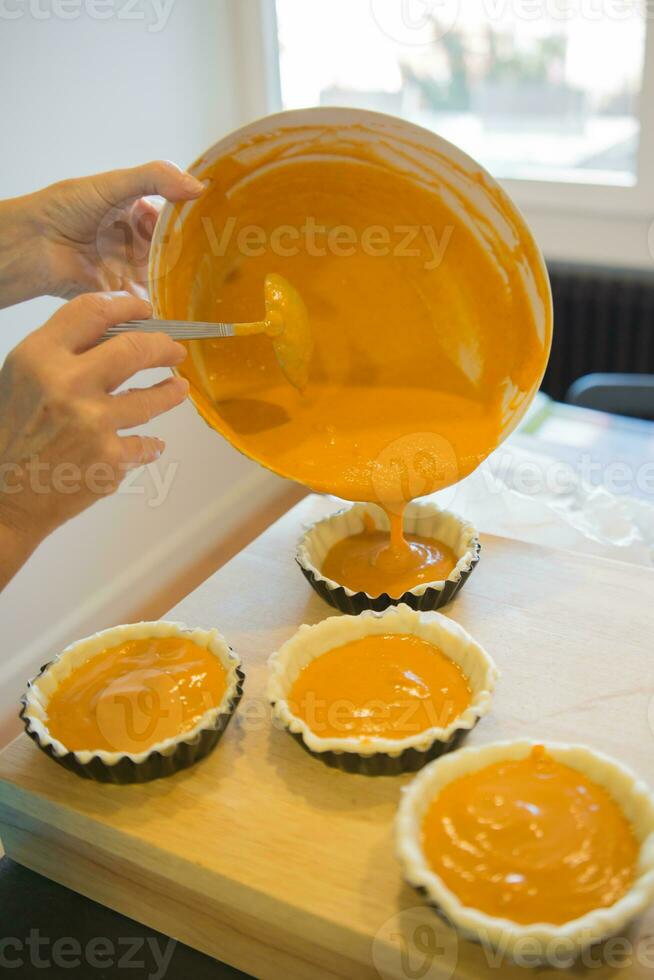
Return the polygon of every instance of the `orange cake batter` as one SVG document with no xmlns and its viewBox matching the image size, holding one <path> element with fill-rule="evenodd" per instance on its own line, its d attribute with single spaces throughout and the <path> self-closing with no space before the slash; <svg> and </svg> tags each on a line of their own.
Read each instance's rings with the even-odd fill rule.
<svg viewBox="0 0 654 980">
<path fill-rule="evenodd" d="M 377 529 L 368 515 L 364 515 L 364 529 L 361 533 L 341 539 L 329 550 L 322 567 L 322 573 L 327 577 L 355 591 L 362 591 L 374 597 L 384 593 L 396 598 L 420 583 L 445 580 L 456 564 L 457 559 L 452 549 L 441 541 L 416 535 L 403 535 L 398 541 L 399 529 L 396 521 L 390 540 L 387 532 Z"/>
<path fill-rule="evenodd" d="M 264 465 L 315 490 L 351 500 L 378 502 L 395 518 L 404 563 L 412 558 L 401 540 L 404 503 L 465 478 L 506 437 L 524 413 L 544 374 L 551 341 L 551 299 L 545 269 L 530 234 L 506 195 L 481 170 L 461 156 L 449 160 L 429 133 L 383 116 L 348 112 L 348 125 L 338 123 L 344 110 L 320 110 L 266 119 L 222 142 L 218 153 L 197 162 L 192 171 L 208 185 L 204 195 L 166 225 L 165 246 L 155 243 L 153 297 L 156 315 L 172 318 L 244 322 L 261 319 L 261 287 L 269 274 L 281 274 L 299 293 L 306 306 L 315 347 L 301 392 L 285 379 L 269 336 L 190 342 L 190 355 L 180 371 L 190 381 L 190 396 L 204 418 L 241 450 Z"/>
<path fill-rule="evenodd" d="M 462 670 L 436 646 L 414 635 L 385 634 L 367 636 L 328 651 L 306 665 L 293 684 L 288 700 L 292 711 L 304 720 L 314 733 L 324 738 L 360 737 L 364 739 L 376 736 L 391 739 L 403 739 L 432 727 L 445 727 L 462 713 L 471 702 L 471 691 Z"/>
<path fill-rule="evenodd" d="M 618 804 L 605 789 L 576 770 L 553 759 L 540 745 L 525 759 L 494 764 L 460 778 L 441 789 L 424 819 L 422 844 L 428 863 L 464 905 L 523 924 L 542 922 L 560 925 L 595 909 L 612 905 L 626 893 L 634 879 L 638 845 L 631 827 Z"/>
<path fill-rule="evenodd" d="M 216 656 L 188 639 L 176 636 L 131 640 L 102 652 L 77 668 L 59 686 L 48 704 L 48 726 L 51 734 L 70 750 L 94 750 L 142 752 L 155 743 L 192 729 L 206 711 L 220 704 L 226 689 L 226 671 Z"/>
</svg>

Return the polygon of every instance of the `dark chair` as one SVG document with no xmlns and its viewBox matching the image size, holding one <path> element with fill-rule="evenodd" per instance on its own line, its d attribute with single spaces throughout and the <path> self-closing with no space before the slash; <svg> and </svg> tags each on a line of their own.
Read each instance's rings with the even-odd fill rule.
<svg viewBox="0 0 654 980">
<path fill-rule="evenodd" d="M 645 419 L 654 419 L 654 375 L 646 374 L 596 373 L 581 377 L 571 385 L 566 394 L 565 401 L 569 404 L 611 413 Z"/>
</svg>

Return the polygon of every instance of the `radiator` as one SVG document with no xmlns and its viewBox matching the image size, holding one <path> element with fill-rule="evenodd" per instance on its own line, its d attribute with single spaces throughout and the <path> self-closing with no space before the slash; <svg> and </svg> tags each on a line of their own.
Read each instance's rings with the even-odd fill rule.
<svg viewBox="0 0 654 980">
<path fill-rule="evenodd" d="M 584 375 L 595 372 L 654 373 L 654 272 L 601 268 L 550 262 L 548 266 L 552 287 L 554 306 L 554 333 L 551 357 L 541 388 L 552 397 L 561 400 L 572 382 Z"/>
</svg>

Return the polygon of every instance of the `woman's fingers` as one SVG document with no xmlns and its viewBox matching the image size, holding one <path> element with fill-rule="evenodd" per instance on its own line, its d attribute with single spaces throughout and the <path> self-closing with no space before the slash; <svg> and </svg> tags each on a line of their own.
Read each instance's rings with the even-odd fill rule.
<svg viewBox="0 0 654 980">
<path fill-rule="evenodd" d="M 153 462 L 159 458 L 165 449 L 165 444 L 162 440 L 155 437 L 134 435 L 120 438 L 122 461 L 121 469 L 128 471 Z"/>
<path fill-rule="evenodd" d="M 144 196 L 159 195 L 172 202 L 188 200 L 198 197 L 204 190 L 203 184 L 171 162 L 159 160 L 136 167 L 106 172 L 88 179 L 93 181 L 98 192 L 110 206 L 119 206 Z"/>
<path fill-rule="evenodd" d="M 106 392 L 112 392 L 139 371 L 159 367 L 176 367 L 186 359 L 187 352 L 183 345 L 173 340 L 164 333 L 147 333 L 134 330 L 122 334 L 103 343 L 84 355 L 86 365 L 92 372 L 99 386 Z"/>
<path fill-rule="evenodd" d="M 185 348 L 164 335 L 130 334 L 89 349 L 112 322 L 149 316 L 150 305 L 124 293 L 120 294 L 88 294 L 64 305 L 47 324 L 26 338 L 8 355 L 0 369 L 0 402 L 3 406 L 4 431 L 0 433 L 0 465 L 22 466 L 26 459 L 38 463 L 39 487 L 26 479 L 11 497 L 12 526 L 25 530 L 26 540 L 37 543 L 54 529 L 119 487 L 126 472 L 155 461 L 166 447 L 156 436 L 120 435 L 122 429 L 143 423 L 180 403 L 187 393 L 187 382 L 174 378 L 141 391 L 111 397 L 109 391 L 144 367 L 179 365 L 186 355 Z M 66 478 L 56 479 L 66 466 Z"/>
<path fill-rule="evenodd" d="M 140 283 L 135 281 L 127 281 L 123 280 L 122 285 L 124 285 L 126 291 L 132 295 L 142 300 L 148 300 L 148 289 Z"/>
<path fill-rule="evenodd" d="M 108 327 L 124 321 L 149 318 L 152 314 L 152 307 L 148 301 L 124 291 L 119 292 L 89 293 L 79 296 L 62 306 L 41 329 L 56 343 L 60 343 L 74 353 L 81 353 L 93 347 Z"/>
<path fill-rule="evenodd" d="M 133 330 L 99 344 L 97 342 L 110 326 L 126 321 L 150 318 L 152 310 L 150 303 L 128 292 L 113 293 L 90 293 L 76 298 L 61 308 L 42 329 L 53 342 L 61 344 L 74 354 L 81 354 L 80 363 L 91 386 L 110 393 L 140 370 L 159 367 L 175 367 L 182 363 L 187 353 L 183 346 L 162 333 L 150 334 Z"/>
<path fill-rule="evenodd" d="M 189 384 L 184 378 L 170 377 L 149 388 L 133 389 L 110 396 L 112 404 L 111 408 L 112 420 L 118 430 L 127 429 L 141 425 L 181 404 L 188 394 Z"/>
</svg>

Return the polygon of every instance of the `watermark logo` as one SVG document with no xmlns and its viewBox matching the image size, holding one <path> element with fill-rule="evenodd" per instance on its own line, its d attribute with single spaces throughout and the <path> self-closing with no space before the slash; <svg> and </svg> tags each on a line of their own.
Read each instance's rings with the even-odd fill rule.
<svg viewBox="0 0 654 980">
<path fill-rule="evenodd" d="M 637 966 L 649 971 L 653 966 L 654 937 L 646 935 L 634 938 L 626 936 L 614 936 L 599 942 L 595 931 L 587 929 L 573 936 L 559 935 L 546 940 L 527 935 L 520 938 L 506 931 L 492 937 L 482 929 L 479 935 L 483 956 L 488 969 L 500 971 L 507 962 L 511 962 L 524 969 L 532 969 L 543 967 L 555 970 L 573 970 L 580 974 L 608 969 L 619 971 Z"/>
<path fill-rule="evenodd" d="M 510 25 L 521 22 L 529 24 L 540 21 L 563 26 L 569 22 L 622 22 L 636 18 L 649 19 L 652 15 L 654 8 L 649 0 L 480 0 L 477 19 L 481 23 Z M 370 0 L 371 16 L 378 28 L 392 40 L 405 47 L 425 46 L 439 42 L 449 33 L 465 26 L 467 22 L 461 16 L 463 8 L 459 0 Z"/>
<path fill-rule="evenodd" d="M 458 460 L 453 446 L 446 438 L 435 432 L 423 431 L 402 436 L 388 444 L 377 457 L 373 465 L 372 482 L 376 502 L 383 506 L 388 512 L 398 514 L 403 510 L 402 502 L 433 493 L 456 483 L 459 478 Z"/>
<path fill-rule="evenodd" d="M 158 460 L 146 466 L 134 468 L 129 464 L 114 465 L 100 460 L 84 467 L 71 461 L 60 460 L 55 463 L 40 458 L 37 453 L 20 463 L 13 461 L 0 463 L 0 491 L 10 503 L 13 497 L 27 493 L 38 498 L 53 494 L 69 497 L 74 497 L 81 494 L 92 497 L 103 497 L 116 493 L 123 495 L 145 496 L 149 508 L 156 509 L 167 501 L 179 470 L 180 462 Z"/>
<path fill-rule="evenodd" d="M 96 704 L 96 721 L 102 736 L 113 749 L 138 754 L 153 745 L 166 739 L 183 728 L 184 718 L 183 702 L 180 698 L 177 679 L 170 675 L 143 670 L 131 672 L 115 680 L 103 691 Z"/>
<path fill-rule="evenodd" d="M 459 954 L 459 943 L 456 933 L 437 917 L 434 911 L 425 905 L 421 905 L 401 911 L 387 920 L 375 935 L 372 946 L 372 962 L 381 980 L 449 980 L 455 975 Z"/>
<path fill-rule="evenodd" d="M 60 973 L 86 966 L 85 976 L 89 977 L 91 971 L 101 971 L 126 970 L 147 980 L 163 980 L 168 972 L 177 942 L 171 939 L 165 941 L 150 937 L 126 937 L 115 940 L 100 936 L 92 938 L 83 945 L 77 938 L 64 936 L 54 939 L 42 936 L 38 929 L 32 929 L 27 937 L 0 937 L 0 971 L 19 971 L 9 975 L 20 976 L 27 968 Z"/>
<path fill-rule="evenodd" d="M 385 731 L 392 732 L 394 736 L 408 737 L 432 728 L 444 728 L 456 715 L 456 702 L 451 698 L 444 698 L 438 704 L 431 699 L 418 696 L 404 698 L 395 696 L 391 701 L 378 698 L 356 703 L 345 698 L 328 700 L 318 695 L 316 691 L 310 690 L 305 692 L 299 702 L 287 701 L 288 707 L 293 715 L 303 718 L 312 732 L 319 735 L 334 734 L 338 737 L 347 737 L 359 730 L 360 722 L 364 719 L 369 731 L 381 733 Z"/>
<path fill-rule="evenodd" d="M 524 969 L 549 968 L 556 970 L 571 969 L 578 973 L 635 968 L 648 971 L 654 966 L 654 936 L 615 936 L 598 943 L 596 933 L 587 930 L 573 937 L 560 935 L 547 940 L 531 936 L 517 937 L 510 931 L 494 931 L 493 935 L 482 929 L 477 936 L 479 944 L 476 948 L 482 965 L 500 977 L 510 963 Z M 444 923 L 428 905 L 405 909 L 387 920 L 374 937 L 372 948 L 372 962 L 381 980 L 449 980 L 456 975 L 461 950 L 456 932 Z"/>
<path fill-rule="evenodd" d="M 176 0 L 0 0 L 0 20 L 14 21 L 27 18 L 39 21 L 59 20 L 64 21 L 74 21 L 84 17 L 96 21 L 114 20 L 143 23 L 149 33 L 159 33 L 166 28 Z"/>
<path fill-rule="evenodd" d="M 394 41 L 406 46 L 422 46 L 432 44 L 440 40 L 454 28 L 459 16 L 459 0 L 371 0 L 370 4 L 372 17 L 382 32 Z"/>
<path fill-rule="evenodd" d="M 253 224 L 241 225 L 235 216 L 231 216 L 219 227 L 210 216 L 204 215 L 200 219 L 211 254 L 217 258 L 235 254 L 247 258 L 257 258 L 269 253 L 282 258 L 292 258 L 301 254 L 319 258 L 331 257 L 342 258 L 364 255 L 373 258 L 417 259 L 426 271 L 433 271 L 441 266 L 454 231 L 452 223 L 437 229 L 430 225 L 370 225 L 360 228 L 345 224 L 328 225 L 308 214 L 301 224 L 286 224 L 269 228 Z"/>
<path fill-rule="evenodd" d="M 167 228 L 158 241 L 158 262 L 151 276 L 149 266 L 151 243 L 156 217 L 148 213 L 133 218 L 129 210 L 121 207 L 108 208 L 99 224 L 96 237 L 96 248 L 98 259 L 109 273 L 120 281 L 126 277 L 145 286 L 150 279 L 161 279 L 176 266 L 182 251 L 181 220 L 177 214 L 171 218 Z"/>
<path fill-rule="evenodd" d="M 284 224 L 270 227 L 254 224 L 243 224 L 233 215 L 219 225 L 211 215 L 199 216 L 199 224 L 206 241 L 205 255 L 221 260 L 237 256 L 244 259 L 257 258 L 268 255 L 288 260 L 302 254 L 314 258 L 331 258 L 346 259 L 361 255 L 371 258 L 411 259 L 427 272 L 434 272 L 442 265 L 454 232 L 454 224 L 446 224 L 439 228 L 425 224 L 368 225 L 360 228 L 344 223 L 328 225 L 309 215 L 299 224 Z M 183 229 L 180 215 L 174 215 L 157 243 L 157 261 L 150 274 L 149 259 L 153 217 L 147 214 L 134 220 L 123 208 L 110 208 L 99 225 L 96 241 L 97 256 L 108 272 L 121 280 L 129 270 L 129 278 L 144 285 L 151 279 L 161 279 L 174 269 L 181 256 L 183 244 Z"/>
</svg>

